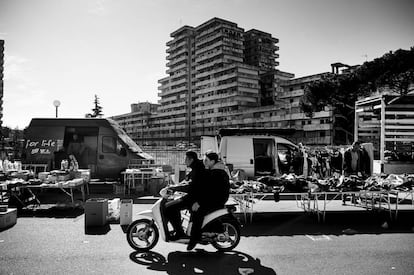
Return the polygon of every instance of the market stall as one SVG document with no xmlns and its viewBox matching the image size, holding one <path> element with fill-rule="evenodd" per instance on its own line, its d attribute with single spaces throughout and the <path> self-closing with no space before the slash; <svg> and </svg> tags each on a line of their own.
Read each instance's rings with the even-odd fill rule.
<svg viewBox="0 0 414 275">
<path fill-rule="evenodd" d="M 123 184 L 119 185 L 120 189 L 115 191 L 115 193 L 122 194 L 124 195 L 133 193 L 146 192 L 152 195 L 157 196 L 161 188 L 165 187 L 169 181 L 169 173 L 163 171 L 162 167 L 157 167 L 152 167 L 130 168 L 121 173 L 123 179 Z"/>
<path fill-rule="evenodd" d="M 89 191 L 88 185 L 90 177 L 90 173 L 88 169 L 82 169 L 75 172 L 56 170 L 48 172 L 39 172 L 38 177 L 34 177 L 34 173 L 32 171 L 24 170 L 18 171 L 14 173 L 10 173 L 3 175 L 3 179 L 0 183 L 1 196 L 0 197 L 0 202 L 5 203 L 11 203 L 22 208 L 31 205 L 35 207 L 41 204 L 38 194 L 44 191 L 53 189 L 61 191 L 70 198 L 72 204 L 74 204 L 74 191 L 79 189 L 82 195 L 82 200 L 85 201 Z"/>
<path fill-rule="evenodd" d="M 369 142 L 373 144 L 374 160 L 374 173 L 400 174 L 403 173 L 414 173 L 414 91 L 405 95 L 393 94 L 383 94 L 369 97 L 359 100 L 355 104 L 355 138 L 362 142 Z"/>
<path fill-rule="evenodd" d="M 342 176 L 337 176 L 324 179 L 307 178 L 290 174 L 277 177 L 262 177 L 255 180 L 232 181 L 231 186 L 231 196 L 238 204 L 240 209 L 244 215 L 246 222 L 248 217 L 251 222 L 254 211 L 254 204 L 259 202 L 265 198 L 271 197 L 276 201 L 280 200 L 280 196 L 294 196 L 295 198 L 297 207 L 301 208 L 304 212 L 315 213 L 319 220 L 324 221 L 326 213 L 335 202 L 337 204 L 350 205 L 368 210 L 380 210 L 389 212 L 390 218 L 397 218 L 399 209 L 414 209 L 414 175 L 379 175 L 370 177 L 366 179 L 355 176 L 346 177 Z M 350 198 L 350 203 L 345 199 Z"/>
</svg>

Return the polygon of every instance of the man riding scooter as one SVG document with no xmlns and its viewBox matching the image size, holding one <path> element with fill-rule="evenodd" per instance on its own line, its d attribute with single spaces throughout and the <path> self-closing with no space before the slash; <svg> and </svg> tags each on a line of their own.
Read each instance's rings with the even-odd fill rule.
<svg viewBox="0 0 414 275">
<path fill-rule="evenodd" d="M 170 187 L 169 189 L 173 191 L 186 192 L 184 193 L 188 193 L 179 200 L 174 201 L 166 206 L 166 218 L 171 224 L 174 230 L 175 235 L 170 236 L 169 240 L 177 240 L 183 238 L 188 238 L 183 229 L 181 222 L 181 216 L 180 211 L 186 209 L 191 210 L 194 204 L 201 201 L 203 196 L 203 187 L 206 182 L 206 171 L 203 162 L 199 160 L 196 153 L 192 151 L 187 151 L 185 161 L 187 167 L 191 168 L 191 172 L 187 175 L 186 180 L 188 184 Z M 188 248 L 192 248 L 188 250 L 190 250 L 196 245 L 189 243 Z"/>
<path fill-rule="evenodd" d="M 190 240 L 186 250 L 192 250 L 201 238 L 201 228 L 204 216 L 216 210 L 224 208 L 229 197 L 230 189 L 229 177 L 225 169 L 226 169 L 225 165 L 221 162 L 219 162 L 218 154 L 214 152 L 206 152 L 204 159 L 204 164 L 207 170 L 207 184 L 202 185 L 203 195 L 199 201 L 195 202 L 192 207 L 192 224 Z"/>
</svg>

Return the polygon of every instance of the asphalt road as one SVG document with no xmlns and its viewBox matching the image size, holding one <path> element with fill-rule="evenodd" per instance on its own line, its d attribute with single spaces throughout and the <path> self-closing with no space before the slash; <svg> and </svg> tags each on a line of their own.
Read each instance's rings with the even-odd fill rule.
<svg viewBox="0 0 414 275">
<path fill-rule="evenodd" d="M 184 245 L 159 242 L 151 253 L 136 253 L 127 244 L 123 230 L 118 223 L 97 230 L 85 232 L 83 209 L 51 210 L 24 213 L 18 220 L 16 225 L 0 232 L 0 274 L 181 274 L 226 274 L 400 274 L 413 274 L 414 266 L 414 237 L 413 233 L 414 219 L 413 213 L 400 213 L 398 222 L 389 222 L 389 228 L 380 227 L 387 217 L 362 212 L 358 213 L 331 214 L 325 223 L 319 223 L 315 217 L 299 213 L 255 215 L 252 223 L 243 224 L 242 239 L 236 251 L 227 253 L 217 253 L 212 246 L 197 246 L 197 251 L 187 252 Z M 134 205 L 135 213 L 151 205 Z"/>
</svg>

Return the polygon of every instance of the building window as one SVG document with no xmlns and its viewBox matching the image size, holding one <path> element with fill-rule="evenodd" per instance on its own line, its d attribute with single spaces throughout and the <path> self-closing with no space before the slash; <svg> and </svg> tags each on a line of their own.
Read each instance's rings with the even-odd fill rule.
<svg viewBox="0 0 414 275">
<path fill-rule="evenodd" d="M 325 131 L 320 131 L 320 137 L 325 137 L 326 135 Z"/>
</svg>

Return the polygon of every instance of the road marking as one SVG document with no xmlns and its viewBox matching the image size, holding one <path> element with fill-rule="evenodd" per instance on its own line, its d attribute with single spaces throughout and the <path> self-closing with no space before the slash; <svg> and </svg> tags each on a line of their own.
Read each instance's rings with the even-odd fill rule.
<svg viewBox="0 0 414 275">
<path fill-rule="evenodd" d="M 304 235 L 309 238 L 313 241 L 329 241 L 332 239 L 328 236 L 324 235 L 313 235 L 315 236 L 308 235 Z"/>
<path fill-rule="evenodd" d="M 0 243 L 4 242 L 4 240 L 0 240 Z"/>
</svg>

